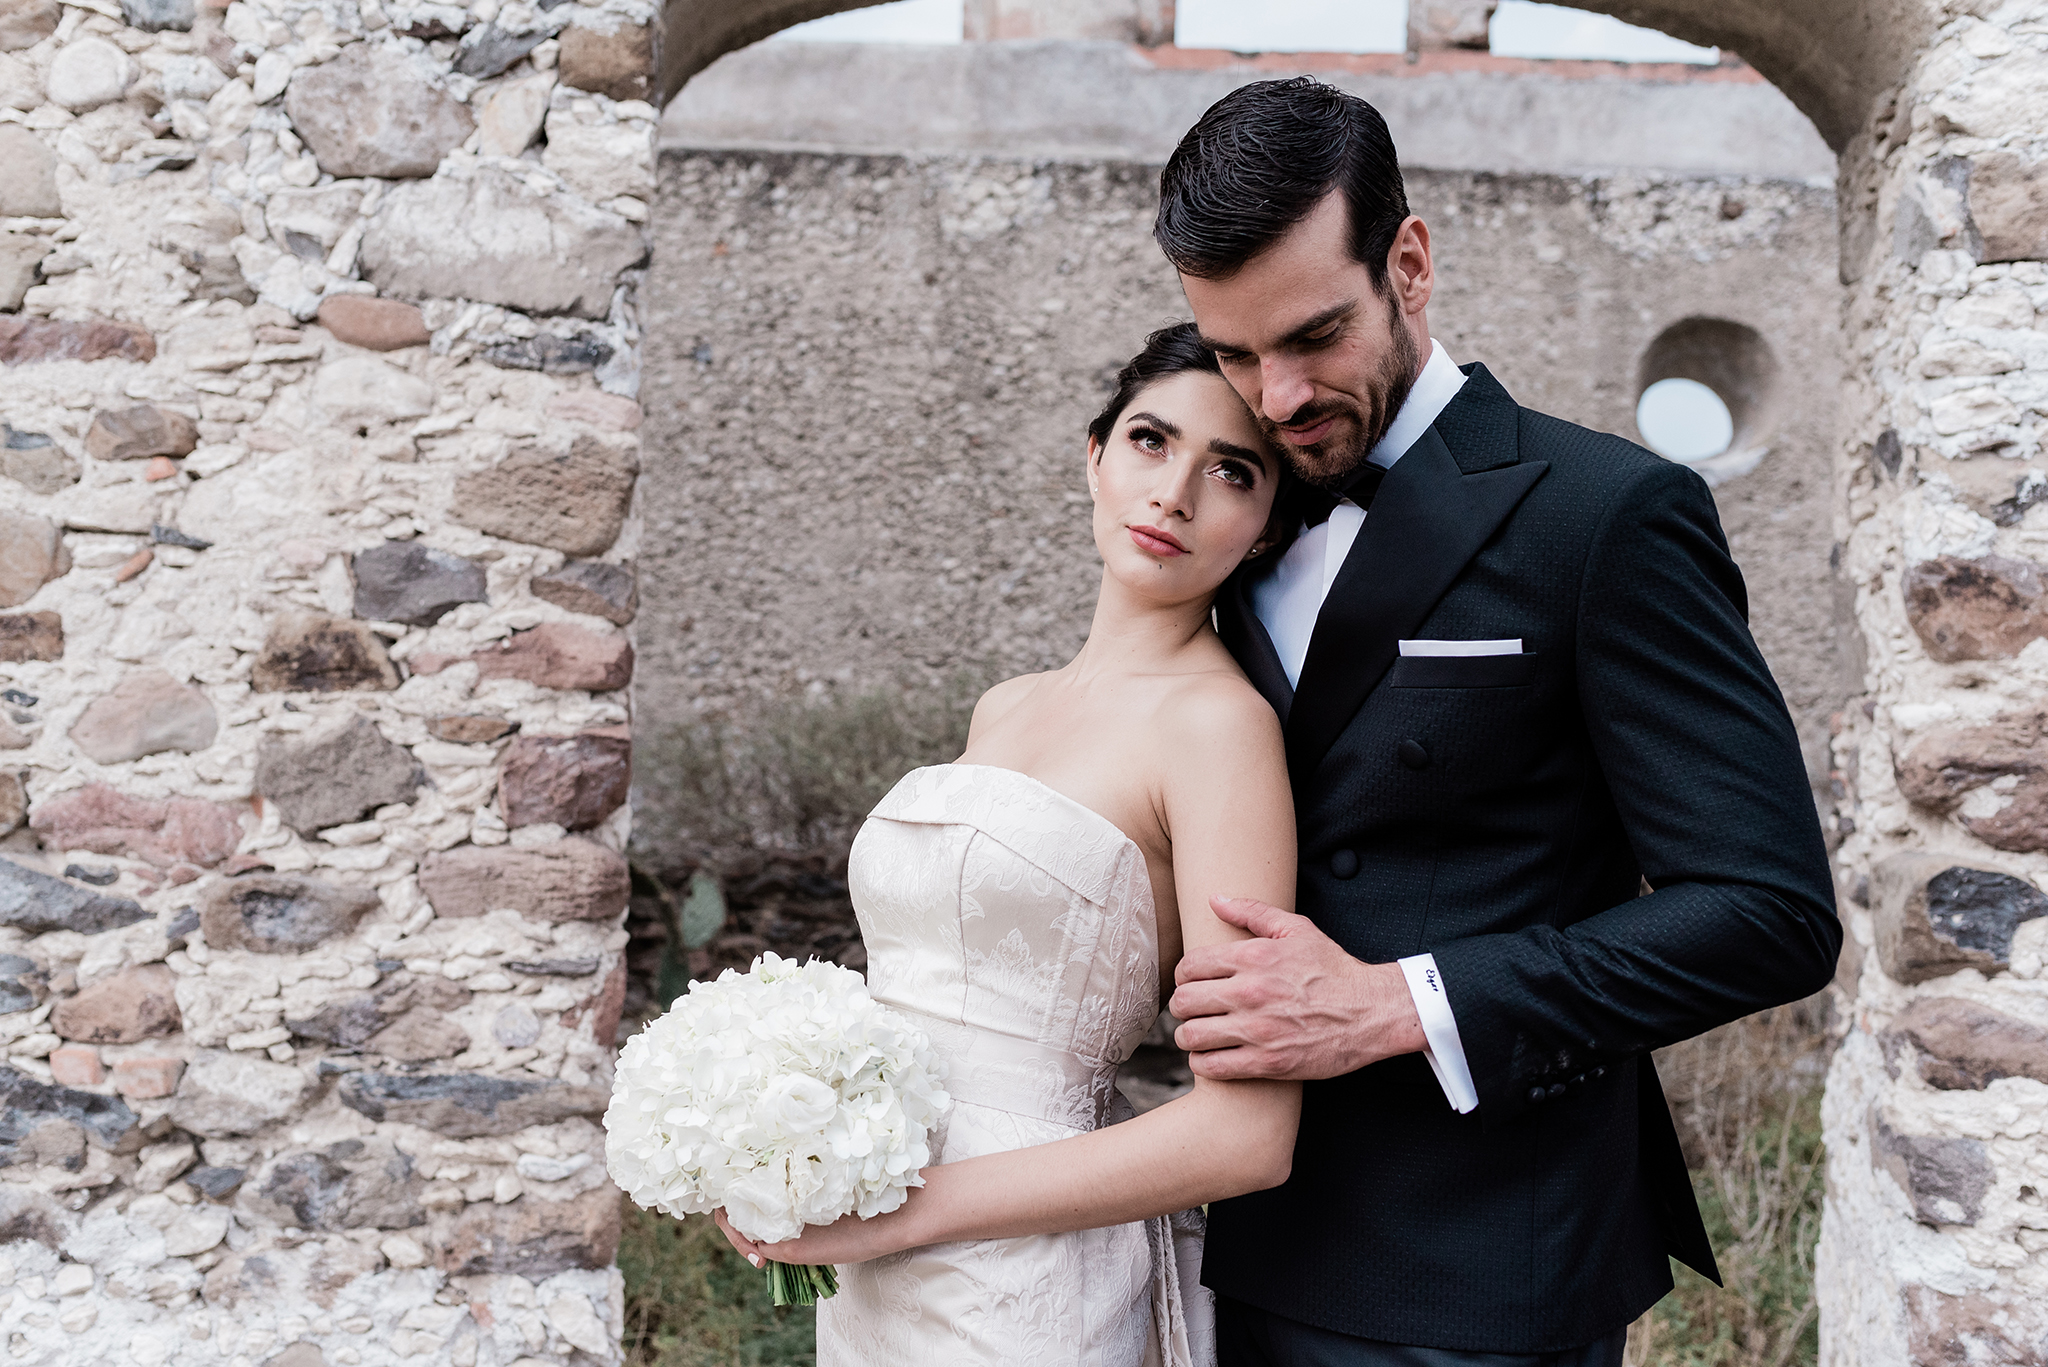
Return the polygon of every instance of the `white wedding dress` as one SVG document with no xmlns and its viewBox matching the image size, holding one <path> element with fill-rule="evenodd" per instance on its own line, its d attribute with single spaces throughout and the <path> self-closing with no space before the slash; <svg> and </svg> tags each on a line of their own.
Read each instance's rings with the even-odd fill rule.
<svg viewBox="0 0 2048 1367">
<path fill-rule="evenodd" d="M 933 1147 L 936 1163 L 1057 1141 L 1130 1115 L 1115 1085 L 1117 1069 L 1143 1040 L 1159 1008 L 1158 936 L 1145 860 L 1139 848 L 1109 820 L 1020 772 L 952 763 L 913 771 L 874 809 L 852 848 L 848 883 L 868 952 L 870 992 L 928 1029 L 948 1067 L 947 1088 L 956 1101 Z M 818 1306 L 818 1367 L 1038 1367 L 1206 1367 L 1214 1361 L 1212 1302 L 1199 1283 L 1201 1216 L 1188 1214 L 1068 1234 L 939 1244 L 839 1269 L 840 1292 Z"/>
</svg>

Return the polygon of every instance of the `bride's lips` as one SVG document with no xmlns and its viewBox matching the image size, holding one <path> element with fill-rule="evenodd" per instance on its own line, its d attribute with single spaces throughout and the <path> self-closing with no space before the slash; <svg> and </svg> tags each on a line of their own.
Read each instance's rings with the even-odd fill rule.
<svg viewBox="0 0 2048 1367">
<path fill-rule="evenodd" d="M 1187 548 L 1169 533 L 1154 527 L 1142 525 L 1133 525 L 1126 528 L 1139 548 L 1151 554 L 1168 557 L 1188 554 Z"/>
</svg>

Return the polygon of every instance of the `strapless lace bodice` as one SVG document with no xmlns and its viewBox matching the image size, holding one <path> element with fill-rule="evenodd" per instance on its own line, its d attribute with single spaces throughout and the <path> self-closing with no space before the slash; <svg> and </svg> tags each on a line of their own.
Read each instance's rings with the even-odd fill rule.
<svg viewBox="0 0 2048 1367">
<path fill-rule="evenodd" d="M 1139 847 L 1109 820 L 1021 772 L 955 763 L 912 771 L 874 810 L 854 843 L 847 878 L 867 949 L 870 992 L 923 1024 L 946 1059 L 954 1106 L 935 1148 L 941 1162 L 1056 1141 L 1129 1115 L 1115 1087 L 1116 1071 L 1142 1041 L 1159 1011 L 1158 933 L 1145 860 Z M 819 1306 L 819 1364 L 1086 1364 L 1090 1367 L 1198 1366 L 1211 1358 L 1207 1292 L 1198 1286 L 1199 1216 L 1190 1215 L 1070 1234 L 940 1245 L 845 1269 L 840 1295 Z"/>
</svg>

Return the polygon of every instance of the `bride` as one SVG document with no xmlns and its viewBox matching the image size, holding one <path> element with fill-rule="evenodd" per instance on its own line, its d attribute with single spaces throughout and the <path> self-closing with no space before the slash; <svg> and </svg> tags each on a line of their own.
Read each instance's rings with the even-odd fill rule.
<svg viewBox="0 0 2048 1367">
<path fill-rule="evenodd" d="M 898 1211 L 865 1222 L 850 1217 L 783 1244 L 757 1245 L 718 1222 L 749 1260 L 842 1264 L 841 1292 L 818 1306 L 819 1367 L 853 1364 L 1086 1364 L 1090 1367 L 1205 1364 L 1214 1360 L 1208 1293 L 1198 1285 L 1200 1205 L 1280 1184 L 1289 1173 L 1300 1104 L 1298 1083 L 1197 1079 L 1193 1091 L 1135 1120 L 1114 1085 L 1117 1070 L 1146 1035 L 1184 950 L 1245 936 L 1213 915 L 1210 902 L 1223 891 L 1290 908 L 1295 880 L 1294 822 L 1279 722 L 1218 641 L 1209 612 L 1219 585 L 1247 558 L 1277 553 L 1279 461 L 1189 323 L 1152 334 L 1089 431 L 1087 472 L 1104 572 L 1088 641 L 1065 668 L 1002 682 L 980 699 L 961 759 L 909 773 L 870 815 L 852 849 L 848 881 L 868 952 L 871 993 L 924 1025 L 947 1060 L 954 1106 L 919 1188 Z"/>
</svg>

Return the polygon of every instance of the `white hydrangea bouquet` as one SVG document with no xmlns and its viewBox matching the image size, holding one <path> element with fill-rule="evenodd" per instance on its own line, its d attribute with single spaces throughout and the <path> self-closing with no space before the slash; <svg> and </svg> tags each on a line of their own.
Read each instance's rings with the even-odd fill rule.
<svg viewBox="0 0 2048 1367">
<path fill-rule="evenodd" d="M 801 965 L 768 952 L 744 975 L 728 968 L 715 982 L 694 982 L 669 1011 L 627 1042 L 621 1053 L 605 1122 L 610 1177 L 639 1205 L 681 1218 L 724 1208 L 733 1226 L 752 1240 L 777 1243 L 852 1213 L 867 1219 L 900 1208 L 930 1157 L 928 1136 L 950 1102 L 928 1037 L 903 1016 L 874 1002 L 860 973 L 816 959 Z M 770 1265 L 766 1269 L 776 1304 L 808 1305 L 837 1291 L 831 1267 Z"/>
</svg>

